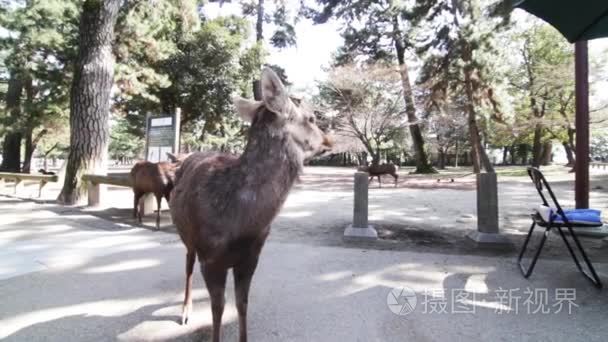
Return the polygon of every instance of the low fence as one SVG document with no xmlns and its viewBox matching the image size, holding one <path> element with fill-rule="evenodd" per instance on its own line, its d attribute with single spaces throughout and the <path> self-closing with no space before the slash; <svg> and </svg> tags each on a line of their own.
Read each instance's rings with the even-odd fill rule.
<svg viewBox="0 0 608 342">
<path fill-rule="evenodd" d="M 602 162 L 591 162 L 590 164 L 590 168 L 603 168 L 605 171 L 608 167 L 608 163 Z"/>
<path fill-rule="evenodd" d="M 126 187 L 131 188 L 133 187 L 133 181 L 129 173 L 119 174 L 104 175 L 88 174 L 83 175 L 82 180 L 87 183 L 88 197 L 88 206 L 97 206 L 101 203 L 102 199 L 105 195 L 107 185 Z M 156 208 L 156 203 L 153 194 L 146 194 L 143 198 L 140 204 L 140 209 L 144 215 L 153 213 Z"/>
<path fill-rule="evenodd" d="M 40 198 L 42 194 L 42 190 L 47 183 L 59 181 L 56 175 L 30 174 L 14 173 L 0 172 L 0 190 L 4 189 L 7 180 L 13 181 L 14 185 L 13 194 L 16 195 L 22 190 L 24 185 L 24 181 L 35 181 L 39 183 L 39 187 L 38 196 Z"/>
</svg>

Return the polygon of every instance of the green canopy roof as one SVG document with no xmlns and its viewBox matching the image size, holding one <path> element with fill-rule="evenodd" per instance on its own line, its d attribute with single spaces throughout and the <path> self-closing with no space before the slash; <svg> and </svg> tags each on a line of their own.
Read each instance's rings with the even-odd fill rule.
<svg viewBox="0 0 608 342">
<path fill-rule="evenodd" d="M 571 42 L 595 39 L 595 38 L 608 37 L 608 0 L 514 0 L 515 7 L 523 9 L 547 22 L 553 26 L 559 31 Z"/>
</svg>

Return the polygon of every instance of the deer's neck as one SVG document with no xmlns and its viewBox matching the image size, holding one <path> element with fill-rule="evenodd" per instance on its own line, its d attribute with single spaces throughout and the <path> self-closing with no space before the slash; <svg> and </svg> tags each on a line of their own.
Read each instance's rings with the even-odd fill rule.
<svg viewBox="0 0 608 342">
<path fill-rule="evenodd" d="M 268 211 L 273 217 L 272 211 L 276 214 L 285 200 L 289 191 L 301 171 L 303 163 L 303 156 L 295 143 L 284 130 L 273 128 L 271 123 L 262 119 L 251 128 L 246 148 L 240 159 L 240 166 L 245 176 L 240 193 L 241 199 L 247 202 L 254 202 L 256 207 L 262 212 Z"/>
</svg>

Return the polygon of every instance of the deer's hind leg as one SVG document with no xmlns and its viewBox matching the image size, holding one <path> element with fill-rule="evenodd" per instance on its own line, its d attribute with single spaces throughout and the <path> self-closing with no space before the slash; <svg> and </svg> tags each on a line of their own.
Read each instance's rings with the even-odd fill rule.
<svg viewBox="0 0 608 342">
<path fill-rule="evenodd" d="M 162 194 L 156 194 L 155 192 L 155 195 L 157 203 L 157 207 L 156 224 L 156 229 L 159 230 L 160 228 L 160 222 L 161 208 L 161 204 L 163 196 Z"/>
<path fill-rule="evenodd" d="M 395 187 L 397 187 L 398 181 L 398 174 L 395 173 L 391 175 L 394 177 L 394 181 Z"/>
<path fill-rule="evenodd" d="M 193 268 L 196 259 L 196 255 L 193 250 L 188 250 L 186 257 L 186 277 L 185 294 L 183 306 L 182 311 L 182 325 L 186 325 L 190 316 L 192 312 L 192 294 L 191 296 Z"/>
<path fill-rule="evenodd" d="M 139 202 L 141 198 L 143 195 L 143 193 L 138 191 L 134 191 L 134 199 L 133 218 L 138 220 L 140 224 L 142 220 L 141 216 L 142 214 L 140 210 L 138 210 L 139 206 Z"/>
<path fill-rule="evenodd" d="M 212 342 L 219 342 L 221 333 L 221 323 L 225 302 L 225 295 L 224 297 L 227 272 L 227 268 L 212 264 L 204 264 L 201 262 L 202 273 L 210 296 L 213 322 L 213 335 Z M 199 262 L 203 259 L 199 258 Z"/>
</svg>

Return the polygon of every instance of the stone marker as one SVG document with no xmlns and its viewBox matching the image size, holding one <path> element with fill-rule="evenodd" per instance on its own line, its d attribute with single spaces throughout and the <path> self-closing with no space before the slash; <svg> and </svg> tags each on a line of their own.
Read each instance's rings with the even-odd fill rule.
<svg viewBox="0 0 608 342">
<path fill-rule="evenodd" d="M 480 247 L 512 247 L 512 243 L 506 236 L 499 234 L 498 198 L 497 179 L 496 173 L 481 173 L 477 175 L 477 231 L 466 236 Z"/>
<path fill-rule="evenodd" d="M 368 179 L 369 175 L 364 172 L 356 172 L 354 179 L 354 203 L 353 224 L 347 226 L 344 232 L 344 236 L 347 237 L 369 239 L 377 239 L 378 237 L 377 231 L 373 227 L 368 224 Z"/>
<path fill-rule="evenodd" d="M 148 215 L 156 212 L 157 206 L 156 197 L 151 193 L 146 193 L 140 200 L 139 205 L 139 209 L 143 214 L 144 215 Z"/>
<path fill-rule="evenodd" d="M 25 184 L 23 180 L 19 179 L 15 179 L 13 193 L 16 197 L 18 194 L 19 193 L 21 193 L 25 187 Z"/>
<path fill-rule="evenodd" d="M 95 207 L 100 205 L 102 197 L 104 197 L 107 191 L 107 187 L 106 184 L 103 184 L 93 183 L 89 181 L 87 185 L 88 191 L 88 206 L 90 206 Z"/>
</svg>

